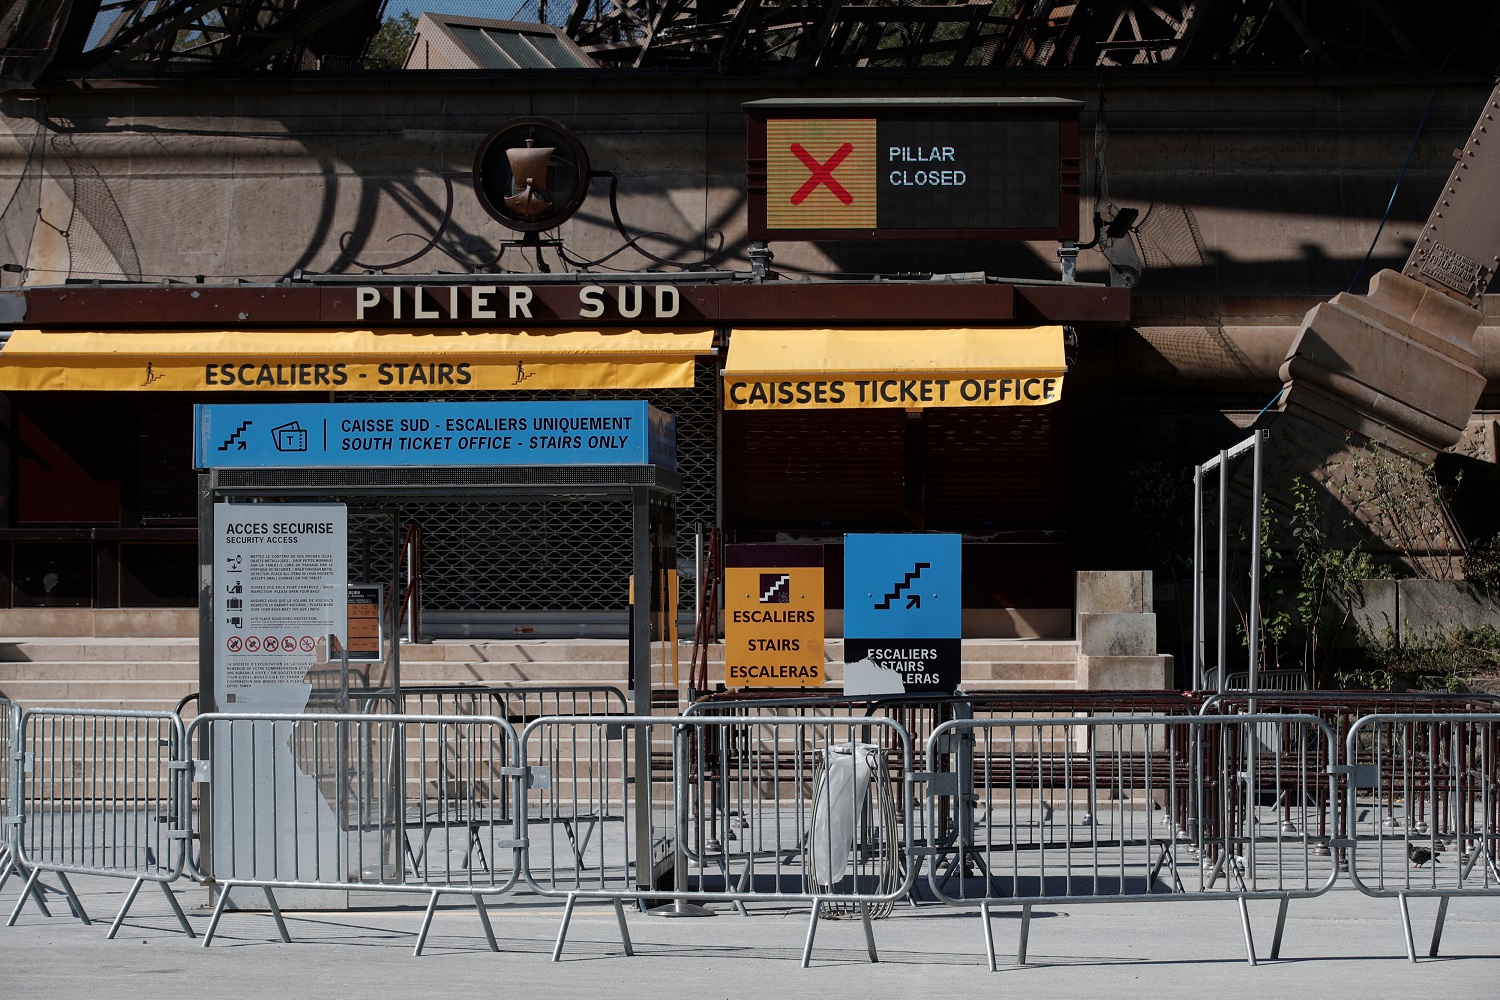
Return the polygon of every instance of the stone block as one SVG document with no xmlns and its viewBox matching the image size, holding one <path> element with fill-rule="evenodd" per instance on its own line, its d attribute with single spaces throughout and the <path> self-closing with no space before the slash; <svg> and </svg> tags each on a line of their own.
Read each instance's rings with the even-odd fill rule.
<svg viewBox="0 0 1500 1000">
<path fill-rule="evenodd" d="M 1171 686 L 1172 674 L 1172 657 L 1168 655 L 1128 656 L 1105 656 L 1079 655 L 1078 680 L 1083 690 L 1165 690 Z"/>
<path fill-rule="evenodd" d="M 1481 587 L 1462 581 L 1422 580 L 1399 580 L 1398 627 L 1402 640 L 1426 641 L 1462 628 L 1475 628 L 1485 625 L 1500 627 L 1500 603 L 1495 594 Z"/>
<path fill-rule="evenodd" d="M 1152 599 L 1153 573 L 1147 571 L 1079 571 L 1077 575 L 1077 609 L 1080 614 L 1088 613 L 1099 614 L 1148 613 L 1153 610 Z"/>
<path fill-rule="evenodd" d="M 1399 627 L 1398 602 L 1398 581 L 1377 579 L 1360 581 L 1360 596 L 1352 610 L 1351 624 L 1366 633 L 1378 639 L 1388 632 L 1394 635 Z M 1342 637 L 1346 645 L 1353 645 L 1356 639 L 1355 629 L 1347 629 Z"/>
<path fill-rule="evenodd" d="M 1082 655 L 1103 656 L 1133 656 L 1150 655 L 1156 653 L 1156 615 L 1147 613 L 1125 614 L 1099 614 L 1083 613 L 1078 616 L 1079 626 L 1079 648 Z"/>
</svg>

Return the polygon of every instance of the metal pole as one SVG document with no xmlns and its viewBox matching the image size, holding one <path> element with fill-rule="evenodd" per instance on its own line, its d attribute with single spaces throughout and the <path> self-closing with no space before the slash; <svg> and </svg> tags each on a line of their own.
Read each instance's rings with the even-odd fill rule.
<svg viewBox="0 0 1500 1000">
<path fill-rule="evenodd" d="M 199 643 L 199 713 L 218 712 L 216 681 L 217 625 L 215 620 L 216 598 L 215 581 L 220 579 L 215 562 L 217 534 L 214 528 L 217 473 L 212 471 L 198 475 Z M 200 838 L 198 868 L 205 876 L 214 872 L 212 783 L 205 783 L 200 788 L 199 831 Z M 213 759 L 209 725 L 200 728 L 199 745 L 195 751 L 201 760 Z M 20 789 L 18 779 L 12 787 L 14 792 Z M 10 815 L 20 815 L 19 805 Z M 194 752 L 192 748 L 186 748 L 189 754 Z"/>
<path fill-rule="evenodd" d="M 1194 515 L 1192 599 L 1192 685 L 1194 691 L 1202 691 L 1204 684 L 1204 598 L 1203 591 L 1204 575 L 1203 476 L 1203 467 L 1197 464 L 1194 471 Z"/>
<path fill-rule="evenodd" d="M 632 560 L 633 577 L 630 651 L 633 668 L 633 710 L 635 715 L 646 718 L 652 714 L 651 619 L 653 525 L 650 490 L 635 486 L 632 490 L 633 505 Z M 634 732 L 634 822 L 636 882 L 638 889 L 654 889 L 651 773 L 650 767 L 651 733 L 649 726 L 637 726 Z"/>
<path fill-rule="evenodd" d="M 678 726 L 674 728 L 673 749 L 673 793 L 675 817 L 674 825 L 676 840 L 673 853 L 673 887 L 676 892 L 683 893 L 689 891 L 686 849 L 689 832 L 689 797 L 687 776 L 692 772 L 689 762 L 689 729 L 685 726 Z M 647 911 L 648 915 L 671 917 L 696 917 L 715 916 L 714 911 L 679 897 L 666 905 L 655 907 Z"/>
<path fill-rule="evenodd" d="M 1227 501 L 1228 489 L 1227 452 L 1221 451 L 1219 455 L 1219 482 L 1218 552 L 1217 637 L 1217 692 L 1223 694 L 1226 689 L 1227 630 L 1226 626 L 1228 578 L 1227 573 Z"/>
<path fill-rule="evenodd" d="M 1262 500 L 1262 442 L 1265 431 L 1256 431 L 1254 435 L 1252 493 L 1252 540 L 1250 591 L 1250 646 L 1248 688 L 1250 698 L 1248 707 L 1251 714 L 1256 712 L 1255 698 L 1258 688 L 1258 672 L 1261 660 L 1261 642 L 1262 620 L 1259 604 L 1262 561 L 1262 550 L 1260 534 L 1260 524 Z"/>
</svg>

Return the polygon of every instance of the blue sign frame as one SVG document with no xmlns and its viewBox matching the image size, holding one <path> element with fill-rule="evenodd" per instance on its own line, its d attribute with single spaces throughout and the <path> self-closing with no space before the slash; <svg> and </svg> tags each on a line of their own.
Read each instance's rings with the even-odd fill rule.
<svg viewBox="0 0 1500 1000">
<path fill-rule="evenodd" d="M 197 469 L 391 467 L 477 467 L 651 465 L 676 470 L 675 418 L 639 400 L 638 401 L 492 402 L 487 401 L 346 403 L 197 404 L 194 409 L 195 428 L 194 463 Z"/>
<path fill-rule="evenodd" d="M 850 534 L 845 536 L 844 599 L 844 635 L 866 638 L 960 638 L 962 633 L 961 536 L 956 534 Z"/>
</svg>

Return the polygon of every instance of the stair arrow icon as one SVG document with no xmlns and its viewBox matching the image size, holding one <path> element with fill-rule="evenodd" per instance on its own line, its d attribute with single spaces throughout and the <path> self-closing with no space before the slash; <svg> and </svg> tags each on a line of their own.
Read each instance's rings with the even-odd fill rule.
<svg viewBox="0 0 1500 1000">
<path fill-rule="evenodd" d="M 908 599 L 906 606 L 907 609 L 920 609 L 920 595 L 916 593 L 912 593 Z"/>
</svg>

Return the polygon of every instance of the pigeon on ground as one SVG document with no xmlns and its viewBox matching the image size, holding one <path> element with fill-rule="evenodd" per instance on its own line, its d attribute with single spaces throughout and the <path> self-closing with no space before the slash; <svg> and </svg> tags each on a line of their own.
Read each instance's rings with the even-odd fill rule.
<svg viewBox="0 0 1500 1000">
<path fill-rule="evenodd" d="M 1409 858 L 1416 867 L 1421 868 L 1430 860 L 1436 865 L 1440 851 L 1435 848 L 1430 849 L 1416 844 L 1409 844 L 1407 853 Z"/>
</svg>

